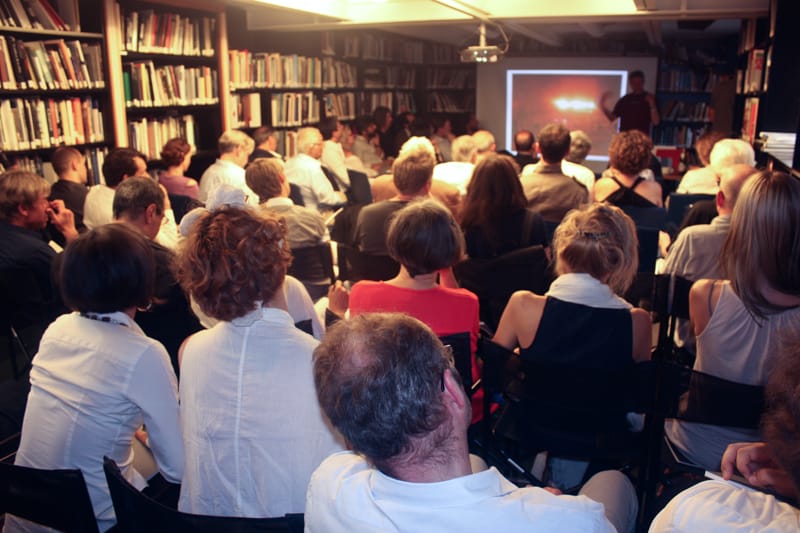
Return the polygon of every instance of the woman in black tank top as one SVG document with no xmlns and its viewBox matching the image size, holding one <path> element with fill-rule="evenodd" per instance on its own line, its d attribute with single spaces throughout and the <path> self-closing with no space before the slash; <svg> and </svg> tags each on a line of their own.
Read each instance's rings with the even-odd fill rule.
<svg viewBox="0 0 800 533">
<path fill-rule="evenodd" d="M 605 202 L 622 207 L 626 206 L 639 207 L 663 207 L 661 186 L 657 182 L 644 179 L 639 175 L 648 165 L 651 155 L 652 144 L 650 138 L 642 132 L 633 130 L 620 133 L 613 138 L 609 147 L 610 175 L 603 177 L 596 182 L 594 189 L 594 200 L 600 202 Z"/>
</svg>

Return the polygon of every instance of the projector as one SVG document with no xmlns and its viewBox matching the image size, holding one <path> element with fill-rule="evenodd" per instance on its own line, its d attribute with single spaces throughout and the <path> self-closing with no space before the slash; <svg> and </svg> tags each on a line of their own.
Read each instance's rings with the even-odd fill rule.
<svg viewBox="0 0 800 533">
<path fill-rule="evenodd" d="M 461 62 L 470 63 L 468 62 L 485 63 L 494 63 L 503 57 L 505 51 L 494 45 L 484 45 L 482 46 L 470 46 L 460 51 L 460 58 Z"/>
</svg>

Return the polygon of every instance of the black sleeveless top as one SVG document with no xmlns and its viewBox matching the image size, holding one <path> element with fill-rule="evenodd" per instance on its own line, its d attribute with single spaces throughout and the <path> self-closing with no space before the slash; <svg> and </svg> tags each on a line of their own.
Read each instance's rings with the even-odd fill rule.
<svg viewBox="0 0 800 533">
<path fill-rule="evenodd" d="M 636 187 L 646 179 L 640 176 L 638 176 L 631 187 L 627 187 L 620 182 L 614 175 L 609 176 L 620 187 L 606 197 L 603 201 L 621 207 L 625 206 L 638 207 L 658 207 L 657 205 L 641 195 L 635 192 Z"/>
</svg>

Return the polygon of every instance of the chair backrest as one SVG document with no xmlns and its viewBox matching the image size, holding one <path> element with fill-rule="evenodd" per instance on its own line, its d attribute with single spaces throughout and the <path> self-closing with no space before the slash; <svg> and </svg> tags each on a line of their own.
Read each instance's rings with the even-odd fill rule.
<svg viewBox="0 0 800 533">
<path fill-rule="evenodd" d="M 288 274 L 304 282 L 331 284 L 335 278 L 331 248 L 330 243 L 323 243 L 318 245 L 300 248 L 295 248 L 291 250 L 293 257 L 292 262 L 288 269 Z"/>
<path fill-rule="evenodd" d="M 678 319 L 689 320 L 689 292 L 693 284 L 691 280 L 672 274 L 660 274 L 655 276 L 652 299 L 653 311 L 656 315 L 655 320 L 659 323 L 658 354 L 663 357 L 668 357 L 674 349 L 673 341 Z"/>
<path fill-rule="evenodd" d="M 365 254 L 356 248 L 350 246 L 347 251 L 347 255 L 349 278 L 353 282 L 362 280 L 381 281 L 385 281 L 391 279 L 399 273 L 400 264 L 389 256 Z"/>
<path fill-rule="evenodd" d="M 461 377 L 465 389 L 468 395 L 472 393 L 472 353 L 469 332 L 463 332 L 439 337 L 443 344 L 451 347 L 454 360 L 454 364 Z"/>
<path fill-rule="evenodd" d="M 681 225 L 687 213 L 696 202 L 703 200 L 713 200 L 716 196 L 707 194 L 687 194 L 671 193 L 669 196 L 669 205 L 667 213 L 667 222 L 671 230 L 677 230 Z"/>
<path fill-rule="evenodd" d="M 620 206 L 622 210 L 631 217 L 637 227 L 644 227 L 653 228 L 661 230 L 666 229 L 667 223 L 667 212 L 663 207 L 658 207 Z"/>
<path fill-rule="evenodd" d="M 165 506 L 142 493 L 126 480 L 113 460 L 104 457 L 104 469 L 117 519 L 117 529 L 124 533 L 148 531 L 174 531 L 217 532 L 221 531 L 238 533 L 261 532 L 297 532 L 303 530 L 303 515 L 290 515 L 274 518 L 258 518 L 224 517 L 186 514 Z"/>
<path fill-rule="evenodd" d="M 348 174 L 350 181 L 350 187 L 347 192 L 347 196 L 350 203 L 356 205 L 367 205 L 372 203 L 373 198 L 369 179 L 366 173 L 351 169 L 347 169 Z"/>
<path fill-rule="evenodd" d="M 636 229 L 639 243 L 638 248 L 639 261 L 638 272 L 654 273 L 658 254 L 658 249 L 659 229 L 641 226 L 637 226 Z"/>
<path fill-rule="evenodd" d="M 295 205 L 301 206 L 305 206 L 305 204 L 300 187 L 294 183 L 290 183 L 290 190 L 289 197 Z"/>
<path fill-rule="evenodd" d="M 0 463 L 0 513 L 7 513 L 58 530 L 68 532 L 98 532 L 97 523 L 83 476 L 80 470 L 43 470 L 8 464 Z"/>
</svg>

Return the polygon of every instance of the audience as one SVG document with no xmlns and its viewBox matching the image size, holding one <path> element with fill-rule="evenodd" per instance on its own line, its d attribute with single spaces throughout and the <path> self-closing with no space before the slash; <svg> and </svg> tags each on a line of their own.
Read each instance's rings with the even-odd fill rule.
<svg viewBox="0 0 800 533">
<path fill-rule="evenodd" d="M 299 187 L 306 207 L 313 209 L 332 208 L 346 203 L 347 199 L 336 183 L 328 179 L 323 171 L 319 160 L 323 150 L 323 136 L 317 128 L 307 127 L 297 131 L 297 147 L 298 153 L 287 161 L 284 170 L 289 181 Z"/>
<path fill-rule="evenodd" d="M 88 190 L 87 185 L 89 172 L 84 155 L 74 148 L 64 146 L 56 149 L 51 158 L 51 163 L 59 179 L 52 185 L 49 197 L 50 201 L 60 200 L 64 202 L 65 207 L 73 213 L 75 226 L 79 234 L 87 230 L 83 220 L 83 209 Z"/>
<path fill-rule="evenodd" d="M 517 132 L 514 137 L 514 148 L 517 154 L 513 156 L 520 169 L 524 169 L 525 165 L 538 163 L 539 159 L 536 155 L 535 137 L 532 132 L 523 129 Z"/>
<path fill-rule="evenodd" d="M 370 177 L 373 177 L 382 170 L 384 163 L 381 156 L 378 152 L 379 147 L 377 142 L 379 139 L 376 131 L 377 127 L 371 117 L 366 116 L 358 118 L 355 125 L 357 135 L 353 142 L 352 151 L 370 171 Z"/>
<path fill-rule="evenodd" d="M 558 224 L 562 220 L 568 211 L 587 203 L 589 199 L 586 187 L 572 177 L 564 174 L 561 167 L 562 160 L 569 150 L 570 144 L 570 131 L 560 124 L 548 124 L 539 133 L 539 147 L 542 159 L 536 164 L 525 168 L 520 178 L 529 207 L 539 212 L 546 222 Z"/>
<path fill-rule="evenodd" d="M 253 131 L 253 138 L 255 147 L 249 158 L 249 163 L 259 158 L 275 158 L 283 160 L 283 157 L 276 151 L 278 142 L 276 134 L 274 130 L 267 126 L 262 126 Z"/>
<path fill-rule="evenodd" d="M 595 181 L 595 173 L 583 164 L 592 147 L 592 142 L 586 133 L 580 130 L 575 130 L 570 132 L 570 148 L 568 154 L 562 161 L 562 172 L 566 175 L 571 175 L 586 187 L 590 198 L 593 198 L 593 189 Z"/>
<path fill-rule="evenodd" d="M 203 202 L 207 201 L 211 192 L 222 184 L 227 184 L 240 189 L 245 192 L 248 204 L 257 205 L 257 196 L 246 186 L 244 169 L 254 148 L 254 142 L 252 138 L 238 130 L 228 130 L 219 137 L 218 142 L 219 157 L 203 174 L 200 180 L 198 199 Z"/>
<path fill-rule="evenodd" d="M 452 143 L 455 139 L 455 136 L 452 132 L 452 125 L 450 119 L 443 116 L 438 115 L 431 118 L 431 122 L 433 129 L 433 133 L 431 137 L 431 141 L 438 150 L 442 157 L 442 159 L 439 163 L 452 161 Z"/>
<path fill-rule="evenodd" d="M 779 333 L 800 322 L 800 279 L 797 275 L 800 261 L 800 180 L 782 172 L 763 171 L 748 179 L 742 189 L 732 213 L 729 232 L 721 252 L 722 273 L 727 281 L 704 279 L 694 283 L 690 293 L 690 316 L 697 342 L 697 355 L 693 369 L 734 382 L 752 385 L 764 385 L 774 366 Z M 667 435 L 680 452 L 693 462 L 708 470 L 719 470 L 721 457 L 727 445 L 734 442 L 754 442 L 762 439 L 757 431 L 714 426 L 671 420 L 664 425 Z"/>
<path fill-rule="evenodd" d="M 510 156 L 488 155 L 475 168 L 461 212 L 461 225 L 464 232 L 467 253 L 470 258 L 488 259 L 500 256 L 518 249 L 536 245 L 547 246 L 547 231 L 543 219 L 538 213 L 527 208 L 527 202 L 518 175 L 518 167 Z"/>
<path fill-rule="evenodd" d="M 456 187 L 461 195 L 465 195 L 474 169 L 474 162 L 476 158 L 477 149 L 474 138 L 468 135 L 458 136 L 452 143 L 451 152 L 452 161 L 437 164 L 433 171 L 433 179 Z"/>
<path fill-rule="evenodd" d="M 117 463 L 126 479 L 140 489 L 147 485 L 146 479 L 156 472 L 137 471 L 140 454 L 150 455 L 134 438 L 134 433 L 145 423 L 151 449 L 161 473 L 169 481 L 178 483 L 182 479 L 184 455 L 179 429 L 177 385 L 167 352 L 161 344 L 147 337 L 133 319 L 138 307 L 145 307 L 150 303 L 155 273 L 152 250 L 143 236 L 121 224 L 109 224 L 84 233 L 67 247 L 59 273 L 63 299 L 73 313 L 60 316 L 45 332 L 30 371 L 31 385 L 15 464 L 40 469 L 80 469 L 84 476 L 100 532 L 114 526 L 115 516 L 103 471 L 102 457 L 108 456 Z M 6 515 L 5 531 L 19 531 L 22 520 Z"/>
<path fill-rule="evenodd" d="M 398 114 L 395 118 L 392 125 L 394 130 L 394 137 L 393 141 L 394 145 L 393 154 L 398 154 L 400 149 L 410 137 L 416 135 L 413 131 L 416 118 L 413 113 L 406 111 Z M 425 137 L 431 132 L 426 132 Z"/>
<path fill-rule="evenodd" d="M 699 168 L 693 168 L 687 171 L 682 178 L 676 190 L 677 193 L 684 194 L 711 194 L 716 195 L 718 190 L 718 172 L 710 164 L 710 154 L 717 142 L 725 138 L 725 134 L 717 131 L 712 131 L 700 136 L 695 143 L 695 149 L 699 160 L 702 166 Z"/>
<path fill-rule="evenodd" d="M 468 452 L 467 428 L 471 419 L 470 405 L 448 353 L 432 331 L 415 319 L 401 314 L 366 314 L 333 326 L 314 354 L 314 380 L 321 407 L 350 445 L 351 450 L 327 457 L 311 478 L 306 504 L 305 525 L 308 532 L 387 530 L 440 532 L 490 530 L 513 532 L 532 531 L 629 531 L 636 513 L 635 496 L 628 480 L 619 472 L 600 472 L 585 485 L 581 496 L 557 496 L 550 490 L 530 487 L 519 489 L 493 468 L 473 473 Z"/>
<path fill-rule="evenodd" d="M 166 170 L 159 174 L 159 182 L 166 190 L 170 194 L 186 196 L 194 199 L 198 199 L 199 191 L 199 186 L 196 180 L 184 175 L 189 168 L 192 157 L 192 149 L 191 145 L 181 138 L 176 138 L 168 140 L 162 149 L 160 154 L 162 162 L 166 166 Z"/>
<path fill-rule="evenodd" d="M 350 181 L 345 162 L 345 156 L 341 141 L 342 142 L 343 126 L 335 116 L 324 118 L 318 127 L 324 139 L 322 153 L 320 160 L 321 164 L 329 168 L 336 176 L 337 181 L 340 186 L 345 189 L 350 186 Z"/>
<path fill-rule="evenodd" d="M 496 151 L 496 144 L 494 136 L 492 133 L 486 130 L 477 130 L 472 136 L 475 143 L 476 154 L 473 163 L 477 163 L 482 158 L 487 155 Z"/>
<path fill-rule="evenodd" d="M 383 106 L 378 106 L 373 112 L 372 118 L 377 127 L 376 132 L 379 138 L 379 144 L 385 158 L 393 158 L 398 154 L 397 149 L 400 147 L 395 147 L 394 131 L 392 127 L 393 121 L 392 113 L 390 109 Z"/>
<path fill-rule="evenodd" d="M 176 273 L 184 289 L 196 300 L 204 313 L 220 321 L 212 328 L 192 335 L 184 344 L 181 355 L 180 422 L 187 455 L 178 509 L 195 514 L 256 517 L 273 516 L 304 512 L 306 488 L 312 472 L 328 454 L 343 449 L 321 414 L 313 388 L 311 356 L 318 341 L 295 327 L 281 289 L 290 257 L 285 231 L 277 218 L 242 208 L 225 206 L 201 216 L 195 223 L 179 254 Z"/>
<path fill-rule="evenodd" d="M 594 200 L 598 202 L 605 202 L 622 207 L 663 207 L 661 186 L 655 180 L 649 180 L 639 175 L 647 168 L 651 158 L 652 142 L 647 135 L 637 130 L 630 130 L 615 134 L 609 146 L 609 159 L 610 169 L 594 185 Z"/>
</svg>

